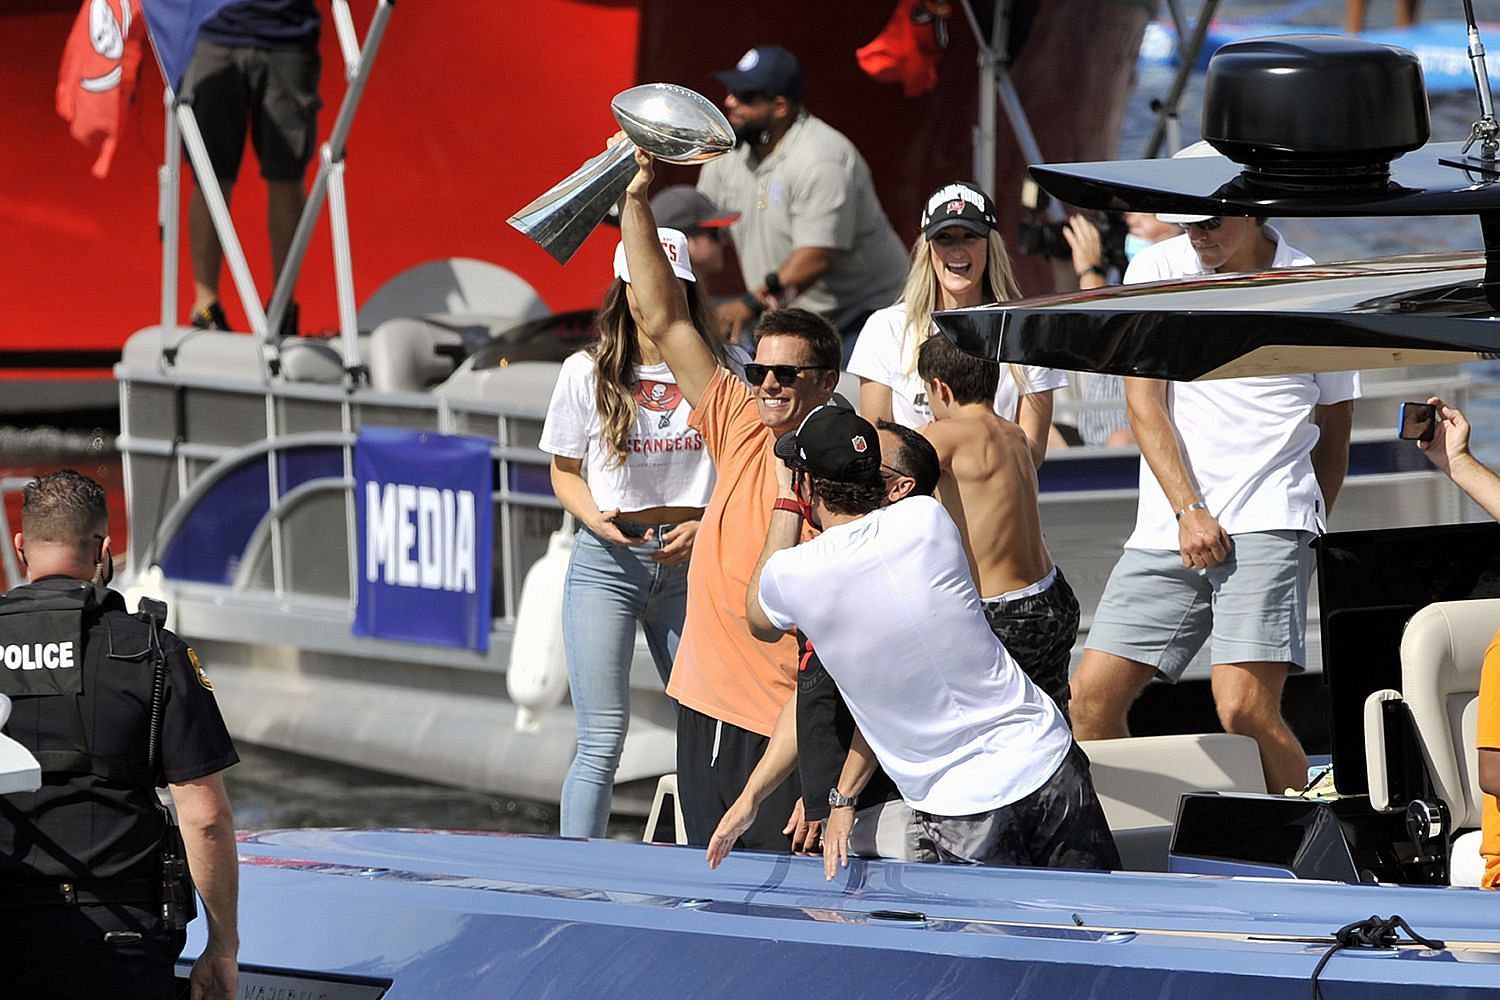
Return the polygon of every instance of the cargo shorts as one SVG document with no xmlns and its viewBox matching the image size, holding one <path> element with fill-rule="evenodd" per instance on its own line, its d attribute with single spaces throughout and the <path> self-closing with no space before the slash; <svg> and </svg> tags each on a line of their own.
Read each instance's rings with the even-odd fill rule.
<svg viewBox="0 0 1500 1000">
<path fill-rule="evenodd" d="M 1306 666 L 1307 603 L 1315 557 L 1312 532 L 1287 530 L 1232 534 L 1233 547 L 1226 561 L 1203 571 L 1184 567 L 1178 550 L 1126 549 L 1107 580 L 1085 646 L 1154 667 L 1165 679 L 1175 682 L 1210 637 L 1212 663 L 1288 662 L 1296 672 Z"/>
<path fill-rule="evenodd" d="M 233 183 L 238 176 L 248 128 L 263 177 L 269 181 L 301 181 L 317 144 L 317 116 L 322 104 L 317 92 L 322 60 L 316 50 L 229 47 L 201 39 L 184 75 L 181 100 L 191 105 L 217 178 L 224 183 Z"/>
</svg>

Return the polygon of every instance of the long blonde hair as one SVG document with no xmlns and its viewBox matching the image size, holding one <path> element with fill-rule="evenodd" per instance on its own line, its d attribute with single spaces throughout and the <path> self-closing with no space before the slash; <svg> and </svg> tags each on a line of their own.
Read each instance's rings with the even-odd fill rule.
<svg viewBox="0 0 1500 1000">
<path fill-rule="evenodd" d="M 917 353 L 921 345 L 934 331 L 932 316 L 938 301 L 938 289 L 927 236 L 920 233 L 911 250 L 911 265 L 900 301 L 906 305 L 906 316 L 902 339 L 905 350 L 904 367 L 907 374 L 916 372 Z M 982 280 L 983 302 L 988 303 L 1008 301 L 1021 296 L 1003 239 L 998 231 L 992 229 L 987 236 L 986 265 Z M 1022 395 L 1029 387 L 1020 365 L 1008 364 L 1010 375 Z"/>
<path fill-rule="evenodd" d="M 595 404 L 600 417 L 601 435 L 613 465 L 622 465 L 626 455 L 626 443 L 637 416 L 637 406 L 634 394 L 636 381 L 632 366 L 640 363 L 637 328 L 630 310 L 626 293 L 627 283 L 617 277 L 607 290 L 595 320 L 598 340 L 587 349 L 595 368 Z M 679 279 L 685 290 L 690 320 L 716 361 L 723 367 L 727 357 L 723 343 L 714 332 L 716 326 L 705 296 L 697 283 Z"/>
</svg>

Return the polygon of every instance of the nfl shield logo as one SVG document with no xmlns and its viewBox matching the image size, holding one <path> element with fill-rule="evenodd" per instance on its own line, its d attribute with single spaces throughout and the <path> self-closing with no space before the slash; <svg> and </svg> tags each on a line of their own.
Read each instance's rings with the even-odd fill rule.
<svg viewBox="0 0 1500 1000">
<path fill-rule="evenodd" d="M 861 454 L 867 451 L 867 445 L 866 440 L 863 435 L 856 435 L 851 440 L 854 451 Z"/>
</svg>

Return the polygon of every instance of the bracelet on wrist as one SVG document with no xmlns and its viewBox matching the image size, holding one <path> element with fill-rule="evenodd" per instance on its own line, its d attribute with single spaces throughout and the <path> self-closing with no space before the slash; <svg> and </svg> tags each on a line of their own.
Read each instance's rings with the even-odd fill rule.
<svg viewBox="0 0 1500 1000">
<path fill-rule="evenodd" d="M 799 517 L 803 517 L 803 510 L 801 505 L 797 500 L 779 497 L 773 502 L 773 510 L 789 511 L 798 515 Z"/>
<path fill-rule="evenodd" d="M 1093 265 L 1081 271 L 1077 272 L 1077 276 L 1080 280 L 1085 277 L 1092 274 L 1107 278 L 1107 271 L 1099 265 Z"/>
<path fill-rule="evenodd" d="M 758 315 L 764 311 L 765 307 L 763 303 L 751 292 L 746 292 L 740 299 L 750 310 L 754 315 Z"/>
<path fill-rule="evenodd" d="M 779 296 L 784 290 L 784 286 L 777 271 L 773 270 L 765 275 L 763 282 L 768 292 L 774 296 Z"/>
<path fill-rule="evenodd" d="M 1185 515 L 1191 511 L 1196 510 L 1202 510 L 1207 512 L 1208 507 L 1202 500 L 1193 502 L 1174 512 L 1175 519 L 1180 522 Z"/>
</svg>

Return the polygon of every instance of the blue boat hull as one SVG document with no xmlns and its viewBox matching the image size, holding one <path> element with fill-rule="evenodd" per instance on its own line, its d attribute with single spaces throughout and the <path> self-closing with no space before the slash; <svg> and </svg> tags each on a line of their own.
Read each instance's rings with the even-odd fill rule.
<svg viewBox="0 0 1500 1000">
<path fill-rule="evenodd" d="M 1255 997 L 1307 997 L 1312 972 L 1340 926 L 1376 914 L 1401 913 L 1419 933 L 1450 942 L 1443 952 L 1412 947 L 1339 953 L 1319 976 L 1326 998 L 1500 997 L 1500 898 L 1479 891 L 1193 876 L 971 868 L 858 861 L 827 883 L 819 859 L 740 853 L 710 872 L 696 849 L 619 842 L 421 831 L 285 831 L 248 836 L 242 843 L 242 962 L 304 975 L 328 974 L 372 981 L 388 997 L 554 997 L 711 995 L 722 1000 L 809 991 L 843 997 Z M 202 947 L 202 928 L 194 925 L 188 955 Z"/>
</svg>

